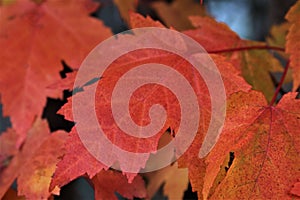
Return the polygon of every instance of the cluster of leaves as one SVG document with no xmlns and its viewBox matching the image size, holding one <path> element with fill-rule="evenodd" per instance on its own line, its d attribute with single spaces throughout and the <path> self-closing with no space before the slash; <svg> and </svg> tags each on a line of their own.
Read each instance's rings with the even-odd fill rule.
<svg viewBox="0 0 300 200">
<path fill-rule="evenodd" d="M 199 77 L 190 82 L 199 97 L 201 117 L 199 129 L 193 143 L 177 163 L 159 171 L 146 174 L 138 174 L 139 170 L 134 174 L 118 172 L 103 164 L 90 155 L 81 142 L 75 127 L 68 133 L 61 131 L 50 133 L 47 122 L 41 118 L 47 97 L 62 98 L 62 90 L 72 90 L 76 71 L 87 54 L 98 44 L 112 35 L 111 31 L 99 20 L 89 16 L 100 5 L 90 0 L 17 0 L 10 3 L 3 1 L 0 7 L 0 61 L 0 94 L 4 115 L 10 118 L 12 127 L 0 135 L 0 197 L 11 198 L 14 194 L 9 188 L 17 178 L 17 196 L 24 196 L 28 199 L 46 199 L 53 195 L 58 195 L 61 187 L 81 176 L 86 177 L 95 189 L 95 199 L 116 199 L 115 192 L 127 198 L 151 198 L 164 183 L 164 192 L 170 199 L 182 198 L 189 180 L 199 199 L 291 199 L 300 198 L 300 103 L 295 92 L 300 85 L 300 0 L 293 6 L 286 16 L 287 22 L 273 28 L 267 43 L 243 40 L 224 24 L 217 22 L 206 14 L 202 6 L 191 0 L 177 0 L 170 4 L 158 1 L 151 4 L 165 24 L 135 13 L 138 0 L 115 1 L 125 22 L 132 28 L 147 27 L 168 27 L 182 32 L 201 44 L 208 52 L 218 67 L 224 82 L 227 98 L 227 113 L 224 127 L 218 142 L 208 156 L 202 159 L 198 157 L 199 150 L 206 132 L 211 114 L 209 94 L 204 82 Z M 158 62 L 174 67 L 189 80 L 193 73 L 186 61 L 166 52 L 150 50 L 133 52 L 130 56 L 124 56 L 114 62 L 105 75 L 109 80 L 102 79 L 98 82 L 107 88 L 98 95 L 104 97 L 96 102 L 96 107 L 107 106 L 112 87 L 121 74 L 138 65 L 153 62 Z M 162 131 L 147 141 L 146 152 L 153 151 L 173 139 L 166 132 L 169 128 L 176 133 L 179 121 L 177 100 L 167 91 L 154 89 L 150 87 L 133 97 L 132 102 L 138 104 L 138 99 L 147 97 L 143 105 L 137 105 L 137 111 L 142 106 L 148 107 L 154 103 L 159 103 L 166 106 L 169 117 Z M 111 118 L 103 119 L 108 137 L 118 145 L 133 152 L 138 152 L 145 141 L 135 141 L 130 139 L 114 141 L 120 134 Z M 282 83 L 293 80 L 293 92 L 287 93 L 277 102 Z M 72 96 L 59 112 L 72 122 Z M 62 60 L 75 70 L 62 80 L 58 73 L 63 69 Z M 274 83 L 270 74 L 279 71 L 282 75 L 275 91 Z M 139 113 L 135 116 L 147 122 L 148 113 Z M 84 86 L 84 90 L 74 95 L 82 95 L 89 90 L 89 86 Z M 145 167 L 146 160 L 137 164 L 138 169 Z M 119 162 L 122 168 L 123 159 L 116 157 L 114 162 Z M 278 57 L 286 63 L 284 67 Z"/>
</svg>

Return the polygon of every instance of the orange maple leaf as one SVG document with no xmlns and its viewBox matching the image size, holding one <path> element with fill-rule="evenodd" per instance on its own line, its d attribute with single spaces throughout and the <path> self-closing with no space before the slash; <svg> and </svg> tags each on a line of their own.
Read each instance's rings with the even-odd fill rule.
<svg viewBox="0 0 300 200">
<path fill-rule="evenodd" d="M 191 182 L 202 181 L 203 185 L 194 184 L 193 187 L 198 193 L 198 197 L 217 199 L 230 199 L 234 198 L 245 199 L 268 199 L 275 196 L 284 199 L 291 198 L 288 192 L 299 176 L 300 163 L 299 148 L 299 127 L 295 127 L 295 124 L 299 124 L 300 109 L 300 101 L 295 98 L 297 94 L 293 93 L 286 94 L 276 107 L 268 106 L 262 94 L 254 91 L 249 93 L 240 93 L 232 95 L 228 102 L 227 115 L 224 129 L 218 142 L 215 147 L 205 159 L 201 161 L 194 159 L 190 160 L 194 165 L 189 166 L 191 171 L 201 171 L 203 175 L 190 176 Z M 234 158 L 231 165 L 228 167 L 228 156 L 230 152 L 234 152 Z M 195 162 L 201 163 L 205 162 L 201 169 Z"/>
<path fill-rule="evenodd" d="M 300 44 L 299 40 L 300 36 L 300 32 L 298 27 L 300 26 L 300 20 L 299 22 L 300 14 L 300 1 L 297 1 L 297 2 L 289 11 L 286 16 L 286 19 L 290 22 L 290 26 L 289 31 L 286 37 L 287 40 L 286 45 L 286 52 L 290 54 L 290 64 L 293 70 L 293 78 L 294 82 L 293 85 L 293 89 L 295 92 L 300 85 L 300 53 L 299 48 Z"/>
<path fill-rule="evenodd" d="M 46 122 L 41 120 L 37 120 L 27 134 L 26 141 L 22 149 L 14 156 L 9 164 L 0 174 L 0 197 L 1 199 L 16 178 L 18 179 L 18 195 L 25 195 L 26 198 L 35 199 L 48 198 L 51 194 L 48 190 L 52 176 L 55 170 L 55 167 L 59 159 L 57 158 L 63 155 L 63 145 L 68 134 L 60 130 L 50 135 L 50 132 Z"/>
</svg>

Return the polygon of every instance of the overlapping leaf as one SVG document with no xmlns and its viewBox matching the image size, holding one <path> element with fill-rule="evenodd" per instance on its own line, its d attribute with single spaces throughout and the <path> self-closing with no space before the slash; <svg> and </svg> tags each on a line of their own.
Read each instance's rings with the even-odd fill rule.
<svg viewBox="0 0 300 200">
<path fill-rule="evenodd" d="M 290 64 L 293 70 L 293 78 L 294 82 L 293 85 L 293 89 L 296 90 L 300 85 L 300 53 L 299 48 L 300 44 L 299 39 L 300 41 L 300 31 L 298 27 L 300 26 L 300 20 L 299 22 L 300 14 L 300 1 L 297 1 L 297 2 L 289 11 L 286 16 L 287 20 L 291 23 L 287 37 L 286 48 L 286 52 L 290 54 Z"/>
<path fill-rule="evenodd" d="M 299 127 L 294 125 L 299 123 L 299 109 L 300 104 L 299 100 L 295 99 L 296 94 L 292 93 L 286 95 L 275 108 L 267 105 L 263 96 L 255 91 L 248 94 L 242 93 L 233 95 L 228 102 L 227 114 L 227 118 L 223 132 L 216 146 L 205 160 L 205 167 L 197 170 L 205 171 L 205 176 L 194 177 L 190 176 L 191 180 L 196 179 L 203 181 L 204 186 L 194 185 L 194 190 L 197 190 L 199 197 L 215 199 L 268 199 L 275 196 L 282 199 L 286 199 L 291 198 L 289 191 L 293 184 L 296 182 L 300 172 L 299 138 L 298 133 Z M 234 158 L 231 166 L 228 166 L 228 156 L 230 152 L 234 152 Z M 191 170 L 196 170 L 198 165 L 193 165 Z M 290 108 L 291 103 L 295 106 Z"/>
<path fill-rule="evenodd" d="M 44 199 L 50 196 L 51 193 L 58 195 L 59 193 L 59 188 L 55 188 L 49 191 L 49 186 L 54 172 L 56 168 L 56 165 L 62 156 L 64 152 L 64 144 L 67 137 L 67 133 L 63 132 L 55 132 L 47 138 L 45 142 L 37 149 L 33 156 L 30 160 L 26 160 L 26 164 L 24 163 L 21 171 L 17 181 L 18 187 L 18 195 L 26 196 L 29 199 Z"/>
<path fill-rule="evenodd" d="M 60 92 L 52 90 L 51 91 L 45 90 L 47 86 L 60 79 L 59 73 L 62 69 L 61 60 L 65 60 L 71 67 L 78 68 L 83 59 L 89 52 L 94 47 L 104 39 L 111 35 L 110 30 L 99 21 L 90 17 L 89 14 L 97 8 L 97 4 L 88 0 L 83 0 L 77 1 L 73 0 L 59 1 L 55 0 L 41 1 L 39 4 L 29 0 L 20 0 L 8 6 L 0 6 L 0 49 L 1 47 L 0 58 L 1 62 L 0 87 L 1 98 L 3 105 L 4 115 L 10 116 L 12 125 L 19 135 L 18 145 L 20 145 L 26 136 L 26 132 L 31 126 L 35 117 L 40 116 L 46 101 L 46 96 L 57 97 L 61 96 Z"/>
<path fill-rule="evenodd" d="M 280 62 L 267 50 L 259 49 L 259 47 L 265 47 L 267 48 L 265 43 L 244 40 L 240 39 L 238 35 L 231 30 L 230 30 L 228 26 L 222 23 L 219 23 L 208 17 L 190 17 L 191 21 L 196 29 L 183 32 L 197 41 L 210 53 L 220 53 L 226 56 L 230 62 L 232 62 L 241 73 L 248 83 L 252 85 L 254 89 L 261 91 L 265 94 L 266 98 L 270 101 L 272 97 L 274 89 L 274 85 L 269 72 L 278 72 L 283 71 Z M 253 49 L 250 47 L 258 47 Z"/>
<path fill-rule="evenodd" d="M 74 128 L 73 128 L 66 142 L 66 153 L 63 158 L 61 162 L 59 162 L 51 183 L 50 190 L 54 189 L 56 186 L 60 188 L 61 187 L 80 176 L 87 174 L 90 178 L 94 177 L 97 173 L 103 169 L 109 169 L 93 157 L 86 149 L 83 145 Z"/>
<path fill-rule="evenodd" d="M 134 12 L 129 12 L 130 22 L 130 27 L 133 28 L 151 27 L 155 27 L 164 28 L 164 24 L 163 26 L 159 21 L 156 21 L 152 20 L 152 18 L 148 16 L 146 18 L 139 14 Z"/>
<path fill-rule="evenodd" d="M 286 36 L 288 32 L 289 27 L 290 29 L 290 24 L 286 22 L 278 25 L 275 25 L 271 27 L 270 34 L 266 39 L 269 45 L 278 46 L 284 48 L 285 46 L 286 40 Z"/>
<path fill-rule="evenodd" d="M 209 17 L 190 17 L 191 22 L 196 29 L 192 30 L 183 31 L 183 33 L 191 37 L 202 45 L 208 53 L 218 53 L 226 56 L 231 63 L 240 71 L 243 76 L 254 88 L 263 92 L 269 101 L 273 95 L 274 85 L 269 72 L 278 72 L 282 71 L 282 67 L 279 61 L 267 50 L 259 49 L 260 47 L 266 47 L 266 43 L 243 40 L 226 25 L 222 23 L 218 23 L 213 19 Z M 131 12 L 132 23 L 131 28 L 148 27 L 162 27 L 162 25 L 152 20 L 148 16 L 146 19 L 139 15 Z M 258 49 L 253 49 L 250 47 L 255 47 L 255 45 Z"/>
<path fill-rule="evenodd" d="M 21 151 L 14 156 L 10 163 L 0 174 L 0 197 L 1 199 L 16 178 L 18 179 L 18 195 L 25 195 L 29 199 L 35 199 L 48 198 L 51 194 L 48 189 L 50 184 L 51 178 L 54 172 L 59 157 L 63 155 L 64 152 L 63 147 L 67 134 L 61 131 L 50 135 L 46 121 L 37 120 L 29 131 L 27 135 L 26 141 Z M 60 192 L 55 189 L 50 191 L 55 193 Z"/>
</svg>

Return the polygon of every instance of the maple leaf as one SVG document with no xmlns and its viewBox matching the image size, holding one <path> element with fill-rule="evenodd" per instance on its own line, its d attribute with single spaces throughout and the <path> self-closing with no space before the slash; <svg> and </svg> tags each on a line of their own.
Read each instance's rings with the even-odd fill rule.
<svg viewBox="0 0 300 200">
<path fill-rule="evenodd" d="M 56 167 L 57 162 L 64 152 L 63 145 L 67 137 L 67 133 L 60 131 L 52 134 L 47 139 L 37 150 L 31 159 L 29 164 L 29 161 L 24 165 L 22 170 L 19 176 L 17 181 L 18 187 L 18 195 L 23 195 L 31 199 L 36 199 L 45 198 L 49 197 L 51 193 L 58 195 L 59 193 L 59 188 L 49 191 L 49 185 Z"/>
<path fill-rule="evenodd" d="M 170 126 L 176 132 L 178 128 L 178 124 L 179 110 L 177 101 L 173 94 L 168 90 L 157 85 L 147 85 L 136 91 L 132 97 L 129 106 L 132 110 L 132 117 L 134 121 L 142 125 L 149 122 L 148 110 L 151 105 L 156 104 L 162 105 L 166 108 L 169 118 L 164 126 L 158 134 L 147 139 L 141 138 L 130 137 L 120 131 L 114 121 L 109 108 L 111 104 L 110 100 L 112 90 L 119 78 L 126 72 L 136 66 L 151 62 L 164 64 L 175 68 L 190 80 L 196 91 L 200 99 L 204 98 L 199 104 L 207 106 L 205 109 L 209 110 L 210 106 L 210 99 L 206 85 L 202 80 L 196 77 L 192 69 L 186 61 L 173 54 L 158 50 L 145 50 L 132 52 L 128 55 L 123 56 L 114 61 L 104 73 L 98 84 L 102 88 L 97 90 L 96 99 L 96 106 L 95 106 L 99 121 L 107 137 L 114 145 L 131 152 L 145 152 L 149 154 L 156 151 L 159 139 L 162 133 Z M 92 165 L 91 163 L 97 163 L 95 159 L 89 154 L 79 139 L 76 127 L 72 130 L 71 137 L 67 143 L 67 153 L 59 164 L 52 183 L 52 189 L 56 184 L 60 187 L 77 177 L 82 175 L 87 172 L 90 178 L 106 166 L 100 163 Z M 213 55 L 212 56 L 222 75 L 226 89 L 228 95 L 238 91 L 248 91 L 251 87 L 239 76 L 239 72 L 221 56 Z M 74 98 L 85 98 L 86 93 L 92 91 L 89 86 L 85 86 L 83 92 L 76 93 L 73 97 L 68 99 L 68 103 L 63 106 L 59 113 L 64 115 L 66 119 L 74 121 L 72 111 L 72 103 Z M 112 166 L 115 162 L 119 162 L 121 168 L 129 162 L 122 157 L 110 153 L 106 148 L 105 153 L 110 155 L 111 161 L 106 167 Z M 132 12 L 130 16 L 137 17 L 137 22 L 133 24 L 143 26 L 149 24 L 153 24 L 160 27 L 162 25 L 154 22 L 149 18 L 144 18 Z M 140 168 L 144 167 L 148 157 L 143 160 L 133 161 L 130 163 L 138 172 Z M 82 124 L 91 134 L 95 134 L 95 128 Z M 97 146 L 95 138 L 88 144 Z M 129 181 L 135 174 L 128 174 Z M 78 121 L 75 125 L 79 125 L 83 122 Z M 145 99 L 141 103 L 140 99 Z M 88 106 L 86 103 L 82 106 Z"/>
<path fill-rule="evenodd" d="M 218 49 L 218 48 L 223 49 L 230 48 L 241 39 L 224 24 L 215 22 L 210 18 L 201 18 L 195 17 L 195 20 L 191 20 L 195 23 L 194 26 L 207 26 L 206 31 L 211 31 L 211 33 L 207 34 L 200 29 L 196 32 L 182 31 L 186 34 L 200 43 L 206 50 L 210 51 L 214 51 Z M 233 60 L 229 60 L 225 59 L 218 55 L 210 54 L 210 55 L 219 69 L 223 79 L 227 79 L 224 82 L 226 90 L 227 95 L 231 94 L 238 91 L 247 91 L 251 88 L 246 85 L 240 76 L 240 72 L 234 69 L 231 63 L 228 63 Z M 146 18 L 139 14 L 131 12 L 130 15 L 132 28 L 153 27 L 158 27 L 160 28 L 165 27 L 157 21 L 155 21 L 148 16 Z M 277 70 L 281 71 L 280 65 L 278 61 L 271 57 L 272 65 L 270 63 L 266 64 L 272 66 L 272 70 Z M 223 36 L 227 40 L 213 41 L 217 38 L 222 38 Z M 269 57 L 267 53 L 267 55 L 263 53 L 262 55 Z M 203 20 L 203 23 L 199 21 L 199 20 Z M 241 90 L 236 90 L 237 87 Z M 218 29 L 214 28 L 217 27 Z M 273 91 L 273 84 L 272 89 Z"/>
<path fill-rule="evenodd" d="M 294 92 L 300 85 L 300 56 L 299 45 L 300 32 L 298 28 L 300 25 L 299 19 L 300 15 L 300 1 L 297 1 L 295 5 L 291 7 L 286 16 L 286 18 L 291 25 L 290 26 L 289 31 L 286 38 L 287 42 L 286 43 L 286 52 L 291 55 L 290 56 L 290 65 L 293 71 L 293 81 L 294 79 L 293 88 Z"/>
<path fill-rule="evenodd" d="M 227 25 L 223 23 L 217 22 L 212 18 L 211 17 L 207 17 L 191 16 L 189 18 L 194 28 L 194 29 L 189 30 L 185 31 L 182 32 L 199 42 L 206 50 L 206 51 L 210 52 L 222 49 L 229 49 L 234 47 L 238 47 L 241 41 L 241 40 L 237 34 L 230 29 Z"/>
<path fill-rule="evenodd" d="M 209 54 L 214 61 L 220 71 L 220 73 L 224 82 L 227 95 L 233 94 L 234 93 L 238 91 L 247 91 L 251 88 L 244 81 L 240 76 L 240 72 L 236 70 L 232 67 L 232 64 L 227 61 L 224 57 L 213 54 Z M 130 14 L 131 20 L 131 27 L 133 28 L 152 27 L 157 27 L 161 28 L 164 27 L 162 24 L 157 21 L 155 21 L 148 16 L 146 18 L 139 14 L 131 12 Z M 221 40 L 225 43 L 218 44 L 221 49 L 226 48 L 230 46 L 230 42 L 236 41 L 237 39 L 237 35 L 229 30 L 229 28 L 223 24 L 219 24 L 222 26 L 227 27 L 228 31 L 220 34 L 224 34 L 228 32 L 228 35 L 226 35 L 227 40 Z M 214 46 L 214 43 L 208 39 L 203 39 L 204 44 L 208 44 L 207 46 L 208 48 L 210 44 Z M 219 35 L 214 36 L 214 37 L 218 38 L 222 37 Z M 203 34 L 203 37 L 205 37 L 205 34 Z M 213 31 L 216 33 L 217 34 L 217 31 Z M 200 43 L 202 46 L 202 41 Z M 186 33 L 185 31 L 182 33 Z M 233 38 L 232 40 L 229 38 Z M 203 46 L 206 47 L 206 45 Z M 236 89 L 239 88 L 238 90 Z"/>
<path fill-rule="evenodd" d="M 133 179 L 132 183 L 128 183 L 127 178 L 119 172 L 112 170 L 105 171 L 103 170 L 97 174 L 92 180 L 93 184 L 94 184 L 95 194 L 95 199 L 113 199 L 117 200 L 118 199 L 116 195 L 115 194 L 116 192 L 124 197 L 128 199 L 133 199 L 134 197 L 141 198 L 145 198 L 147 194 L 146 187 L 145 189 L 145 184 L 141 176 L 137 176 Z"/>
<path fill-rule="evenodd" d="M 172 27 L 180 31 L 190 29 L 194 27 L 192 25 L 188 18 L 190 16 L 195 16 L 199 15 L 202 16 L 206 15 L 205 8 L 198 3 L 193 0 L 176 0 L 169 4 L 165 2 L 159 1 L 157 2 L 153 2 L 151 5 L 165 24 L 169 27 Z"/>
<path fill-rule="evenodd" d="M 18 195 L 24 195 L 30 199 L 38 199 L 50 197 L 50 193 L 48 190 L 51 178 L 54 172 L 59 157 L 64 153 L 63 148 L 67 133 L 60 131 L 50 134 L 50 132 L 45 121 L 37 120 L 29 131 L 27 135 L 26 141 L 21 151 L 18 152 L 13 158 L 10 163 L 0 174 L 0 197 L 1 199 L 15 179 L 18 178 Z M 53 192 L 57 192 L 55 189 Z"/>
<path fill-rule="evenodd" d="M 283 23 L 278 25 L 273 25 L 271 28 L 269 36 L 266 39 L 268 43 L 269 44 L 275 46 L 283 47 L 284 49 L 286 42 L 286 36 L 290 27 L 290 24 L 286 22 Z"/>
<path fill-rule="evenodd" d="M 53 83 L 47 87 L 48 89 L 59 90 L 64 91 L 62 90 L 67 90 L 72 91 L 74 86 L 74 84 L 77 74 L 77 70 L 73 70 L 75 71 L 66 74 L 66 77 Z"/>
<path fill-rule="evenodd" d="M 285 48 L 286 44 L 286 38 L 288 31 L 290 27 L 290 23 L 284 22 L 284 23 L 277 25 L 273 25 L 271 28 L 269 35 L 266 39 L 268 45 L 275 46 L 283 48 Z M 284 82 L 285 83 L 291 83 L 293 80 L 292 74 L 292 70 L 289 69 L 285 77 Z M 275 52 L 283 58 L 287 60 L 289 59 L 289 55 L 285 52 L 281 51 Z"/>
<path fill-rule="evenodd" d="M 108 78 L 101 78 L 99 83 L 103 89 L 97 91 L 97 96 L 102 98 L 96 100 L 96 111 L 103 110 L 99 116 L 107 116 L 104 118 L 99 119 L 103 130 L 107 133 L 107 137 L 112 141 L 114 145 L 131 152 L 151 152 L 155 151 L 161 134 L 170 126 L 177 127 L 178 119 L 176 113 L 180 112 L 178 106 L 176 106 L 177 100 L 167 89 L 162 90 L 161 87 L 152 89 L 153 86 L 148 86 L 148 89 L 145 89 L 137 93 L 133 98 L 134 100 L 130 102 L 130 107 L 134 108 L 133 112 L 135 120 L 142 119 L 137 122 L 146 123 L 149 119 L 147 112 L 140 112 L 147 109 L 154 103 L 158 103 L 166 106 L 170 115 L 170 120 L 157 135 L 146 139 L 142 138 L 128 137 L 118 129 L 111 115 L 110 110 L 107 110 L 107 106 L 110 105 L 109 96 L 115 83 L 120 78 L 120 73 L 124 73 L 134 67 L 143 63 L 156 62 L 161 63 L 163 57 L 166 64 L 171 60 L 175 60 L 170 64 L 179 66 L 182 63 L 176 59 L 166 53 L 162 55 L 160 51 L 145 51 L 141 52 L 134 52 L 129 56 L 121 57 L 113 63 L 103 76 Z M 72 105 L 73 98 L 81 98 L 85 96 L 85 92 L 89 92 L 90 87 L 86 86 L 84 92 L 76 93 L 72 98 L 68 99 L 68 103 L 63 106 L 60 113 L 64 115 L 66 119 L 73 120 Z M 97 160 L 89 154 L 79 139 L 78 135 L 77 137 L 79 142 L 73 139 L 67 143 L 74 146 L 70 150 L 70 156 L 75 146 L 81 148 L 83 152 L 90 156 L 81 157 L 82 162 L 89 163 Z M 92 167 L 89 164 L 87 169 L 80 167 L 83 171 L 71 173 L 73 178 L 78 177 L 88 170 L 92 170 L 92 176 L 100 171 L 102 167 Z M 114 162 L 119 161 L 121 167 L 126 164 L 128 160 L 105 150 L 107 154 L 111 154 L 111 162 L 108 167 L 114 164 Z M 140 168 L 144 167 L 148 157 L 148 156 L 141 160 L 131 161 L 133 166 L 138 172 Z M 71 162 L 75 164 L 74 168 L 79 168 L 78 162 L 71 161 L 70 161 L 68 156 L 65 156 L 61 163 L 69 164 Z M 147 97 L 145 104 L 138 99 Z M 134 175 L 128 174 L 129 181 L 133 179 Z M 91 134 L 96 129 L 90 126 L 89 127 Z M 58 171 L 64 168 L 59 163 L 58 167 Z M 91 144 L 100 145 L 95 143 L 95 139 L 92 140 Z M 74 128 L 74 134 L 77 134 L 76 128 Z M 145 106 L 146 107 L 141 110 L 141 106 Z M 157 96 L 161 96 L 161 98 L 157 98 Z M 82 122 L 77 122 L 77 125 Z M 152 93 L 151 97 L 148 95 Z M 187 63 L 183 63 L 185 66 Z"/>
<path fill-rule="evenodd" d="M 299 150 L 299 127 L 295 127 L 295 124 L 299 124 L 299 112 L 300 104 L 299 100 L 295 99 L 296 95 L 295 93 L 286 94 L 276 107 L 268 106 L 265 99 L 262 94 L 253 91 L 249 93 L 243 93 L 233 94 L 228 102 L 227 117 L 223 131 L 215 147 L 205 159 L 205 167 L 199 170 L 206 174 L 202 177 L 198 176 L 194 177 L 190 176 L 192 184 L 194 179 L 202 180 L 204 186 L 194 185 L 193 189 L 198 191 L 198 197 L 217 199 L 230 199 L 234 198 L 245 199 L 268 199 L 275 196 L 284 199 L 291 198 L 288 192 L 299 176 L 300 161 Z M 234 152 L 234 158 L 231 166 L 228 166 L 228 156 L 230 152 Z M 197 170 L 197 165 L 189 167 L 192 171 Z M 292 109 L 287 106 L 293 105 Z"/>
<path fill-rule="evenodd" d="M 194 17 L 189 17 L 196 30 L 188 30 L 183 32 L 198 42 L 210 53 L 220 53 L 228 58 L 241 73 L 248 83 L 252 85 L 254 89 L 261 91 L 265 94 L 266 98 L 270 101 L 273 95 L 274 85 L 269 72 L 282 72 L 283 70 L 279 61 L 267 50 L 259 49 L 259 47 L 266 47 L 266 43 L 253 41 L 243 40 L 225 24 L 217 22 L 213 19 L 209 17 Z M 258 49 L 252 48 L 250 47 L 257 47 Z M 274 49 L 280 49 L 280 46 Z"/>
<path fill-rule="evenodd" d="M 233 63 L 237 70 L 239 70 L 244 78 L 253 86 L 253 89 L 263 91 L 269 102 L 273 96 L 274 85 L 269 72 L 282 72 L 283 70 L 280 63 L 269 51 L 262 49 L 242 49 L 238 50 L 239 48 L 248 47 L 265 47 L 266 43 L 243 40 L 226 25 L 222 23 L 217 22 L 213 19 L 209 17 L 201 17 L 197 16 L 195 17 L 190 17 L 191 22 L 196 29 L 184 31 L 182 32 L 196 41 L 205 48 L 208 53 L 217 53 L 226 56 L 229 62 Z M 138 14 L 132 12 L 130 13 L 131 21 L 131 28 L 152 27 L 163 27 L 163 25 L 147 16 L 146 18 Z M 236 48 L 236 52 L 232 50 Z"/>
<path fill-rule="evenodd" d="M 159 21 L 156 21 L 152 20 L 152 18 L 148 16 L 146 18 L 143 16 L 137 13 L 133 12 L 129 12 L 130 24 L 130 26 L 133 30 L 134 28 L 151 27 L 158 27 L 163 28 L 166 26 L 162 25 Z"/>
<path fill-rule="evenodd" d="M 18 144 L 20 146 L 26 136 L 27 131 L 31 126 L 35 117 L 41 115 L 47 96 L 53 97 L 57 97 L 61 96 L 61 91 L 46 90 L 47 86 L 60 79 L 59 72 L 62 68 L 61 61 L 63 60 L 74 68 L 78 68 L 83 59 L 94 46 L 111 35 L 110 30 L 103 25 L 102 22 L 90 17 L 89 14 L 97 8 L 97 4 L 88 0 L 79 0 L 81 1 L 69 0 L 63 1 L 51 0 L 35 3 L 29 0 L 20 0 L 11 5 L 0 7 L 0 47 L 5 50 L 0 52 L 1 67 L 0 84 L 0 91 L 4 114 L 10 116 L 13 127 L 19 135 Z"/>
<path fill-rule="evenodd" d="M 83 176 L 86 172 L 90 178 L 94 177 L 97 173 L 103 169 L 109 169 L 93 157 L 87 150 L 83 145 L 74 127 L 69 134 L 69 136 L 66 141 L 65 146 L 66 152 L 62 160 L 58 163 L 57 168 L 55 172 L 50 186 L 50 190 L 53 190 L 56 186 L 60 188 L 66 184 L 80 176 Z"/>
</svg>

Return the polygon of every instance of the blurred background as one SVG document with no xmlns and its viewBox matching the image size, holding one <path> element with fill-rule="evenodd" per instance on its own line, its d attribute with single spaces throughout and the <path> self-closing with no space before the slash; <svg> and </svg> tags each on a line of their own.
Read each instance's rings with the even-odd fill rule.
<svg viewBox="0 0 300 200">
<path fill-rule="evenodd" d="M 268 33 L 272 25 L 283 22 L 285 14 L 290 6 L 294 4 L 297 0 L 224 0 L 204 0 L 203 3 L 206 11 L 218 21 L 226 23 L 229 27 L 245 39 L 258 40 L 264 40 Z M 127 25 L 122 19 L 118 9 L 113 0 L 95 0 L 101 3 L 101 8 L 95 14 L 95 16 L 103 20 L 107 26 L 111 27 L 114 33 L 118 33 L 127 30 Z M 137 12 L 143 14 L 144 16 L 149 15 L 154 19 L 164 22 L 160 18 L 153 5 L 159 2 L 165 2 L 171 6 L 175 1 L 183 1 L 187 2 L 191 0 L 139 0 L 137 8 Z M 200 0 L 192 0 L 196 3 L 200 5 Z M 129 0 L 122 0 L 125 1 Z"/>
</svg>

